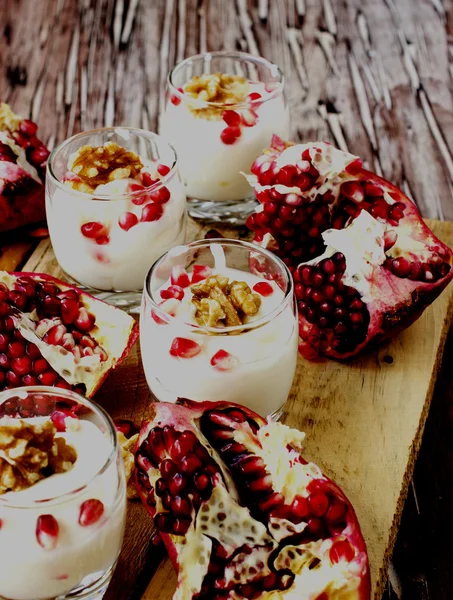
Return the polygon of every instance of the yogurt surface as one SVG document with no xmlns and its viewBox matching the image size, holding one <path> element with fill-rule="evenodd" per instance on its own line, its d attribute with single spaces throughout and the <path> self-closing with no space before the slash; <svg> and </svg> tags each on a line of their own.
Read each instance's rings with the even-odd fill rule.
<svg viewBox="0 0 453 600">
<path fill-rule="evenodd" d="M 103 473 L 98 473 L 106 463 L 112 451 L 112 446 L 97 426 L 88 421 L 80 421 L 80 427 L 76 430 L 57 434 L 76 450 L 77 458 L 71 470 L 55 474 L 24 490 L 7 493 L 0 497 L 1 534 L 0 539 L 0 596 L 13 600 L 37 600 L 53 598 L 67 593 L 81 584 L 87 586 L 101 578 L 115 563 L 120 550 L 124 531 L 126 502 L 124 476 L 121 463 L 114 459 Z M 45 549 L 38 543 L 36 532 L 38 516 L 51 514 L 59 525 L 58 541 L 53 549 Z M 88 526 L 80 526 L 79 519 L 82 503 L 94 499 L 101 501 L 105 510 L 97 522 Z M 60 501 L 50 502 L 45 501 L 66 494 L 71 494 Z M 29 423 L 43 418 L 25 420 Z M 84 487 L 83 491 L 70 493 Z"/>
</svg>

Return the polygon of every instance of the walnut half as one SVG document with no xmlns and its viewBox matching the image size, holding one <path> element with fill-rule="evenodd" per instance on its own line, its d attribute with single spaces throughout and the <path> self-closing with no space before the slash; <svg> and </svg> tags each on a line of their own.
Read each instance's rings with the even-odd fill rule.
<svg viewBox="0 0 453 600">
<path fill-rule="evenodd" d="M 231 75 L 218 72 L 214 74 L 204 74 L 200 76 L 194 76 L 185 86 L 184 93 L 188 96 L 202 102 L 207 102 L 222 105 L 218 107 L 213 106 L 201 108 L 195 104 L 188 103 L 188 107 L 195 116 L 211 120 L 216 120 L 220 119 L 225 105 L 230 104 L 232 105 L 244 102 L 249 92 L 249 85 L 247 81 L 244 77 L 236 75 Z"/>
<path fill-rule="evenodd" d="M 61 437 L 56 438 L 56 428 L 50 420 L 42 423 L 28 423 L 24 420 L 5 417 L 0 420 L 0 495 L 10 491 L 17 491 L 22 490 L 55 473 L 60 473 L 70 470 L 77 458 L 75 450 Z"/>
<path fill-rule="evenodd" d="M 259 295 L 255 294 L 245 282 L 234 281 L 230 283 L 227 277 L 220 275 L 215 275 L 206 279 L 206 281 L 191 287 L 192 301 L 196 308 L 195 318 L 200 325 L 212 327 L 226 327 L 242 325 L 246 322 L 247 317 L 256 315 L 261 305 L 261 299 Z"/>
</svg>

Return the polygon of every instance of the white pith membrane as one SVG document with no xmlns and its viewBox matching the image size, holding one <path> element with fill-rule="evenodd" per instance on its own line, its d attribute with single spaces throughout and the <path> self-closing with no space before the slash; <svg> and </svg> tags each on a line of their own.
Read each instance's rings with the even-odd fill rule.
<svg viewBox="0 0 453 600">
<path fill-rule="evenodd" d="M 176 549 L 178 568 L 178 587 L 172 600 L 191 600 L 201 589 L 204 578 L 208 571 L 213 539 L 226 549 L 228 554 L 227 564 L 222 579 L 226 587 L 219 588 L 219 593 L 227 587 L 247 584 L 272 572 L 268 565 L 270 555 L 277 549 L 281 540 L 302 532 L 308 525 L 304 522 L 295 524 L 283 518 L 270 517 L 268 527 L 253 517 L 247 507 L 239 503 L 234 479 L 219 454 L 209 443 L 196 424 L 188 422 L 174 428 L 178 431 L 192 430 L 222 471 L 223 479 L 218 474 L 214 476 L 214 489 L 209 499 L 203 501 L 196 516 L 192 508 L 191 524 L 185 536 L 168 534 Z M 332 562 L 329 552 L 333 544 L 332 537 L 302 544 L 284 546 L 273 559 L 273 566 L 278 570 L 290 570 L 296 577 L 288 590 L 262 591 L 259 598 L 271 600 L 312 600 L 325 592 L 330 600 L 355 600 L 361 598 L 362 577 L 367 573 L 367 557 L 364 551 L 357 552 L 352 561 L 341 559 L 336 563 Z M 307 486 L 315 479 L 327 482 L 317 464 L 299 462 L 304 434 L 279 423 L 271 421 L 263 424 L 255 435 L 248 423 L 238 423 L 233 440 L 244 445 L 251 454 L 263 459 L 266 469 L 272 475 L 274 491 L 279 491 L 285 496 L 285 504 L 290 504 L 296 495 L 308 496 Z M 169 409 L 161 402 L 154 423 L 165 424 Z M 151 467 L 147 473 L 152 488 L 161 476 L 159 468 Z M 343 532 L 334 539 L 346 540 L 354 535 L 349 521 Z M 251 549 L 251 553 L 241 552 L 231 559 L 231 553 L 245 544 Z M 232 589 L 227 597 L 231 600 L 243 600 L 244 596 Z M 165 512 L 161 499 L 156 496 L 156 512 Z M 138 447 L 147 437 L 151 427 L 141 436 Z"/>
<path fill-rule="evenodd" d="M 94 392 L 104 374 L 114 367 L 117 361 L 121 358 L 127 347 L 133 330 L 135 326 L 135 320 L 125 312 L 97 299 L 79 291 L 79 301 L 84 308 L 96 317 L 95 327 L 87 333 L 107 352 L 108 356 L 106 360 L 102 362 L 99 355 L 83 356 L 79 359 L 70 352 L 61 346 L 48 344 L 42 339 L 50 328 L 57 324 L 62 323 L 60 319 L 51 317 L 40 320 L 35 309 L 30 313 L 24 313 L 15 307 L 13 316 L 17 328 L 26 340 L 36 345 L 43 356 L 54 370 L 70 385 L 85 384 L 87 397 Z M 31 276 L 25 273 L 16 276 L 4 271 L 0 271 L 0 283 L 4 283 L 9 289 L 13 289 L 14 282 L 21 276 Z M 54 283 L 62 292 L 72 288 L 59 281 L 52 278 L 40 279 L 37 273 L 32 280 Z"/>
</svg>

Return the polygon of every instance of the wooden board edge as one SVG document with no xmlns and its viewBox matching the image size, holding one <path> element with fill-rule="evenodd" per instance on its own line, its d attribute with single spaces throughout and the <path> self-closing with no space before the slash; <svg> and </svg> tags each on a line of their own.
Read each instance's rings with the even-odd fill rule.
<svg viewBox="0 0 453 600">
<path fill-rule="evenodd" d="M 388 570 L 396 541 L 403 511 L 413 474 L 415 465 L 421 445 L 425 426 L 428 416 L 433 396 L 438 373 L 441 367 L 444 350 L 449 331 L 453 321 L 453 292 L 451 292 L 446 314 L 444 320 L 434 365 L 432 371 L 429 385 L 419 423 L 413 442 L 409 451 L 409 458 L 403 480 L 401 489 L 392 523 L 390 528 L 387 545 L 385 550 L 383 563 L 379 569 L 377 582 L 373 600 L 381 600 L 388 578 Z"/>
</svg>

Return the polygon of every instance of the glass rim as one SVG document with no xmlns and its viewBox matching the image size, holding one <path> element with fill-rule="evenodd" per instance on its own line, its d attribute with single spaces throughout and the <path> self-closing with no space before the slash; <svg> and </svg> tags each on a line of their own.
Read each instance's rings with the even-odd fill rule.
<svg viewBox="0 0 453 600">
<path fill-rule="evenodd" d="M 0 404 L 12 397 L 21 394 L 30 393 L 57 396 L 78 402 L 89 408 L 102 419 L 107 426 L 107 430 L 112 442 L 112 449 L 103 465 L 83 486 L 79 486 L 78 488 L 49 499 L 31 501 L 29 500 L 23 503 L 10 502 L 0 494 L 0 506 L 7 507 L 13 509 L 23 509 L 28 510 L 40 507 L 56 506 L 71 501 L 79 496 L 100 476 L 104 473 L 117 458 L 119 445 L 116 428 L 111 417 L 103 407 L 71 390 L 47 386 L 22 386 L 5 391 L 0 392 Z"/>
<path fill-rule="evenodd" d="M 53 148 L 50 154 L 47 162 L 46 175 L 56 186 L 79 199 L 88 199 L 91 201 L 108 201 L 123 200 L 127 198 L 136 197 L 155 191 L 166 185 L 177 173 L 177 166 L 178 158 L 175 148 L 158 134 L 154 132 L 147 131 L 139 128 L 123 126 L 117 127 L 104 127 L 80 132 L 68 138 Z M 102 133 L 110 132 L 114 133 L 121 130 L 126 130 L 138 136 L 149 137 L 162 143 L 169 147 L 173 154 L 173 163 L 168 173 L 161 179 L 150 186 L 134 192 L 126 192 L 119 194 L 101 194 L 78 191 L 68 187 L 56 176 L 53 167 L 57 154 L 61 151 L 70 143 L 87 136 Z"/>
<path fill-rule="evenodd" d="M 184 102 L 190 101 L 201 108 L 206 107 L 219 108 L 226 107 L 228 110 L 245 107 L 255 107 L 268 101 L 283 92 L 285 80 L 284 73 L 278 65 L 260 56 L 256 56 L 242 51 L 213 51 L 196 54 L 186 58 L 172 67 L 167 76 L 167 83 L 172 94 Z M 208 57 L 229 57 L 243 60 L 267 67 L 269 70 L 277 75 L 279 80 L 276 84 L 276 88 L 270 92 L 267 92 L 267 96 L 250 100 L 246 102 L 232 103 L 225 104 L 223 103 L 200 100 L 187 96 L 186 93 L 174 85 L 172 78 L 177 70 L 188 64 L 196 60 L 206 59 Z"/>
<path fill-rule="evenodd" d="M 222 327 L 210 327 L 184 321 L 180 323 L 185 327 L 189 328 L 195 333 L 206 333 L 212 335 L 220 335 L 238 332 L 239 335 L 256 329 L 268 323 L 283 311 L 293 298 L 294 292 L 294 283 L 290 272 L 286 264 L 277 256 L 268 250 L 253 243 L 242 240 L 230 238 L 213 238 L 209 239 L 198 240 L 178 246 L 177 248 L 186 248 L 187 251 L 201 247 L 208 247 L 212 244 L 222 244 L 235 247 L 242 247 L 254 252 L 259 252 L 278 265 L 284 273 L 286 278 L 287 288 L 282 299 L 276 307 L 258 319 L 249 323 L 234 326 Z M 167 256 L 174 248 L 163 254 L 150 268 L 145 278 L 143 293 L 153 309 L 159 311 L 164 314 L 168 324 L 178 321 L 178 317 L 166 313 L 153 298 L 150 289 L 151 280 L 155 270 L 161 265 Z M 264 278 L 265 281 L 271 281 Z"/>
</svg>

